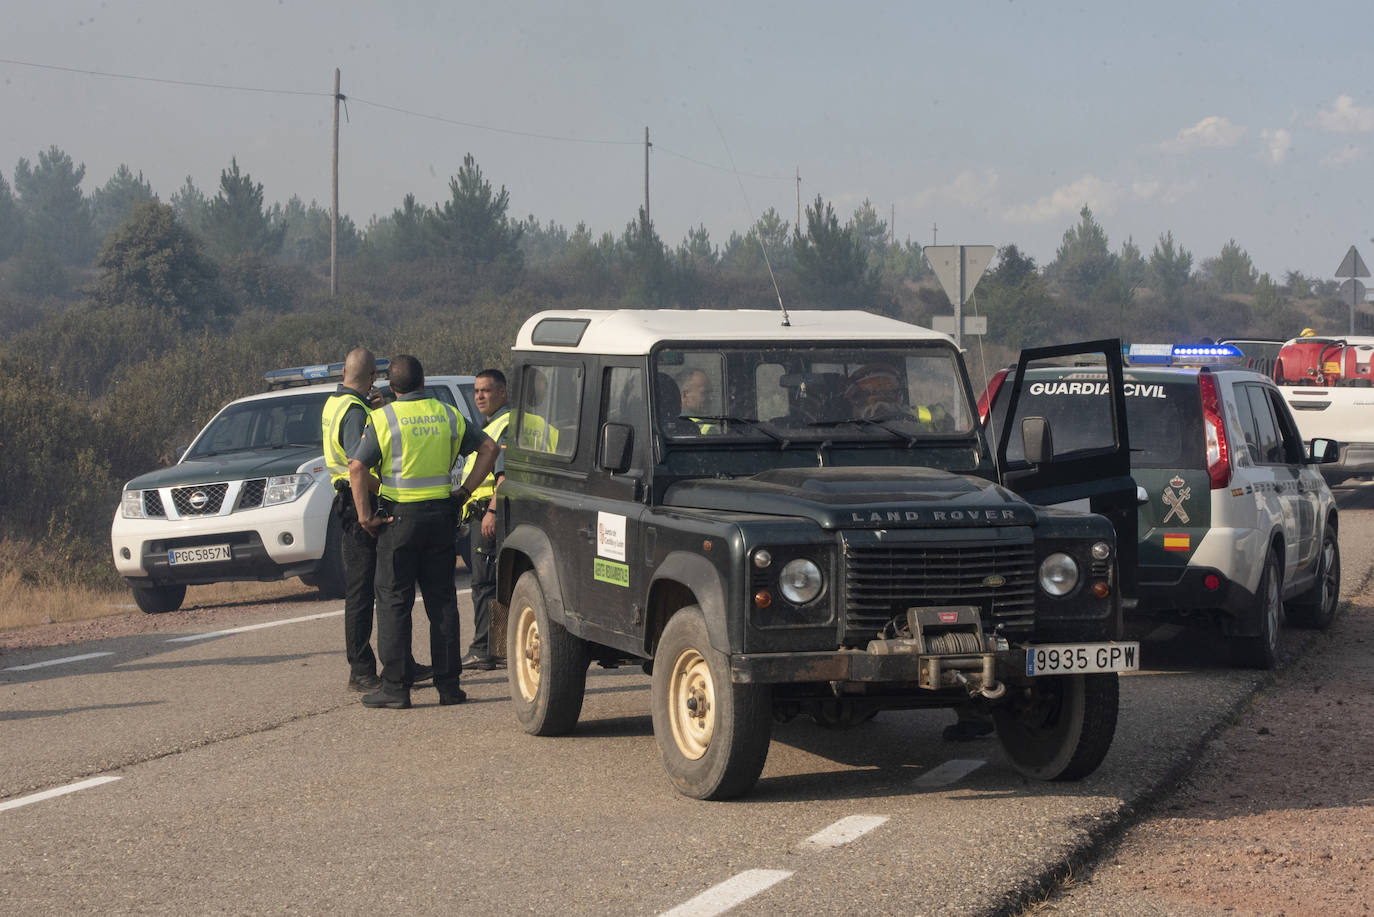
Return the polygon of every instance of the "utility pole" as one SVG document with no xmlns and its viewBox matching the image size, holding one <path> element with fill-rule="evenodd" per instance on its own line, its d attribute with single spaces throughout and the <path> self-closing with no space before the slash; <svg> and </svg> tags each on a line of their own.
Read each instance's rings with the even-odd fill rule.
<svg viewBox="0 0 1374 917">
<path fill-rule="evenodd" d="M 932 226 L 932 246 L 938 244 L 938 228 L 937 224 L 933 223 Z"/>
<path fill-rule="evenodd" d="M 889 245 L 895 245 L 895 203 L 890 206 L 889 237 Z"/>
<path fill-rule="evenodd" d="M 796 168 L 796 217 L 795 232 L 800 235 L 801 216 L 800 193 L 801 182 L 798 165 Z"/>
<path fill-rule="evenodd" d="M 336 67 L 334 85 L 333 140 L 330 245 L 330 296 L 337 295 L 337 246 L 339 163 L 339 112 L 341 99 L 340 86 L 341 77 L 340 70 Z"/>
<path fill-rule="evenodd" d="M 649 176 L 649 156 L 651 144 L 649 137 L 649 129 L 646 125 L 645 130 L 645 166 L 644 189 L 644 218 L 647 229 L 650 219 Z"/>
</svg>

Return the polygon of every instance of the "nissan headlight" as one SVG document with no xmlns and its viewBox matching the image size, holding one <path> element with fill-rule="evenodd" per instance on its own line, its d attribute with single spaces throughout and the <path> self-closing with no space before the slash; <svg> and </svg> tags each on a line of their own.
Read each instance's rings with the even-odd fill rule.
<svg viewBox="0 0 1374 917">
<path fill-rule="evenodd" d="M 1039 569 L 1039 581 L 1041 588 L 1051 595 L 1058 596 L 1066 595 L 1076 587 L 1079 579 L 1078 565 L 1071 556 L 1060 551 L 1047 556 L 1041 563 Z"/>
<path fill-rule="evenodd" d="M 125 489 L 122 496 L 122 517 L 127 518 L 145 518 L 146 514 L 144 509 L 142 491 L 135 489 Z"/>
<path fill-rule="evenodd" d="M 779 587 L 782 594 L 793 605 L 804 605 L 813 601 L 820 594 L 823 584 L 821 571 L 814 561 L 804 558 L 799 558 L 790 561 L 783 567 L 779 577 Z"/>
<path fill-rule="evenodd" d="M 306 492 L 314 482 L 313 475 L 299 473 L 287 475 L 268 477 L 261 505 L 270 506 L 293 502 Z"/>
</svg>

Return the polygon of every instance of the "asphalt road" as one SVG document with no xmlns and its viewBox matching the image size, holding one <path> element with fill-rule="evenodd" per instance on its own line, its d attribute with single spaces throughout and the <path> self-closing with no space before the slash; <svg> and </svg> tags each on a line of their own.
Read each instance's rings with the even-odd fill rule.
<svg viewBox="0 0 1374 917">
<path fill-rule="evenodd" d="M 951 712 L 891 713 L 848 731 L 823 730 L 804 718 L 777 727 L 762 781 L 744 801 L 706 804 L 677 795 L 663 773 L 650 725 L 648 679 L 637 669 L 591 670 L 581 723 L 568 738 L 533 738 L 515 725 L 503 671 L 465 677 L 469 704 L 440 708 L 433 688 L 417 689 L 411 711 L 367 710 L 345 686 L 340 602 L 245 607 L 230 632 L 142 635 L 6 654 L 0 677 L 0 908 L 13 914 L 715 914 L 767 915 L 1003 913 L 1067 863 L 1076 862 L 1183 774 L 1198 749 L 1269 676 L 1213 663 L 1219 647 L 1189 634 L 1145 646 L 1146 671 L 1123 678 L 1121 719 L 1104 766 L 1083 782 L 1063 784 L 1028 783 L 1005 762 L 994 740 L 949 745 L 939 738 Z M 1354 488 L 1341 494 L 1345 593 L 1369 576 L 1374 491 Z M 417 652 L 426 659 L 423 614 L 417 610 Z M 1290 630 L 1284 640 L 1299 653 L 1306 638 Z"/>
</svg>

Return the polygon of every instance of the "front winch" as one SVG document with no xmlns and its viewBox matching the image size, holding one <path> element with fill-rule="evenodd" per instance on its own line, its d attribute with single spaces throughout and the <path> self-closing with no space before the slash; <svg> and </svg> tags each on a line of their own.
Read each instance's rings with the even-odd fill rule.
<svg viewBox="0 0 1374 917">
<path fill-rule="evenodd" d="M 869 641 L 868 652 L 877 655 L 909 654 L 919 657 L 918 686 L 932 691 L 963 686 L 971 695 L 978 694 L 989 699 L 1000 698 L 1005 692 L 1005 687 L 995 677 L 996 652 L 1007 648 L 1004 638 L 984 636 L 978 607 L 966 606 L 911 607 L 906 611 L 909 636 Z"/>
</svg>

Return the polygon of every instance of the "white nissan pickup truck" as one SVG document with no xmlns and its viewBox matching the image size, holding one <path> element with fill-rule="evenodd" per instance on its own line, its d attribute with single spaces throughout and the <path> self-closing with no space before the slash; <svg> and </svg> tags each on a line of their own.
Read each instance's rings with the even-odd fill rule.
<svg viewBox="0 0 1374 917">
<path fill-rule="evenodd" d="M 270 390 L 233 401 L 216 414 L 172 466 L 139 475 L 126 484 L 112 522 L 111 545 L 115 568 L 131 587 L 137 607 L 150 614 L 174 611 L 182 606 L 188 586 L 230 581 L 274 581 L 296 576 L 332 598 L 344 594 L 338 527 L 330 515 L 334 492 L 323 460 L 321 409 L 342 379 L 342 362 L 272 371 L 265 376 Z M 480 416 L 472 400 L 474 376 L 439 375 L 426 378 L 426 393 L 457 407 L 470 422 Z"/>
</svg>

